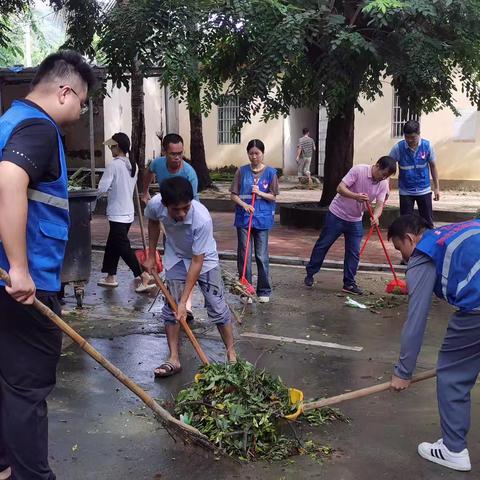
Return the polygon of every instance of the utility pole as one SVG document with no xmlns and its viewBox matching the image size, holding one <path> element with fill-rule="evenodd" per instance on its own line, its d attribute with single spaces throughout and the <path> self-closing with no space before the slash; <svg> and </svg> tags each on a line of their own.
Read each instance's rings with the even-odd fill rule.
<svg viewBox="0 0 480 480">
<path fill-rule="evenodd" d="M 26 18 L 26 23 L 24 27 L 24 37 L 25 41 L 24 56 L 24 66 L 27 67 L 31 67 L 32 65 L 31 42 L 31 28 L 30 19 Z"/>
</svg>

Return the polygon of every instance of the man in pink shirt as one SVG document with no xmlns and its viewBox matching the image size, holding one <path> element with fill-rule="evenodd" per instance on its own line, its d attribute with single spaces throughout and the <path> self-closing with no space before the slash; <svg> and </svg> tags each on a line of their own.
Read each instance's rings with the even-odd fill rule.
<svg viewBox="0 0 480 480">
<path fill-rule="evenodd" d="M 366 203 L 375 201 L 374 220 L 375 224 L 381 215 L 389 190 L 389 183 L 387 179 L 396 172 L 396 162 L 392 157 L 384 156 L 379 159 L 375 165 L 356 165 L 350 170 L 337 187 L 337 193 L 329 208 L 322 231 L 312 251 L 310 260 L 306 267 L 307 274 L 304 280 L 306 286 L 311 287 L 314 281 L 313 276 L 320 270 L 328 250 L 341 235 L 345 235 L 345 246 L 343 292 L 361 295 L 363 291 L 355 284 L 355 277 L 359 262 L 359 255 L 361 242 L 363 235 L 362 216 L 367 207 Z"/>
</svg>

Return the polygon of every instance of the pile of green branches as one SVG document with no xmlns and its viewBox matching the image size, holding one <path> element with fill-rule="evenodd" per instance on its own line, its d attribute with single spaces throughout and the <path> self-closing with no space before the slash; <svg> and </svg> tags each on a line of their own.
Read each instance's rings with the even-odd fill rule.
<svg viewBox="0 0 480 480">
<path fill-rule="evenodd" d="M 278 377 L 274 377 L 263 370 L 258 370 L 251 364 L 241 359 L 236 364 L 213 364 L 202 367 L 199 381 L 179 392 L 176 401 L 175 413 L 180 416 L 181 420 L 197 428 L 203 433 L 217 446 L 220 451 L 238 459 L 252 461 L 261 459 L 268 460 L 280 460 L 296 454 L 325 454 L 328 448 L 318 446 L 312 441 L 302 442 L 288 423 L 283 417 L 297 410 L 297 405 L 290 405 L 288 389 Z M 332 409 L 324 409 L 298 418 L 317 426 L 342 416 Z M 291 432 L 288 436 L 280 430 Z"/>
</svg>

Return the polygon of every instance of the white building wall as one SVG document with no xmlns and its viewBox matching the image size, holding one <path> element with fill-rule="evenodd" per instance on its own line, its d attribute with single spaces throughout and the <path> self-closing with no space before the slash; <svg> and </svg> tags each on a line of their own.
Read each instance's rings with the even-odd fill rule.
<svg viewBox="0 0 480 480">
<path fill-rule="evenodd" d="M 161 149 L 160 141 L 157 136 L 156 132 L 165 133 L 165 98 L 164 89 L 161 87 L 156 78 L 146 78 L 144 82 L 146 143 L 145 147 L 146 163 L 155 155 L 160 155 Z M 131 106 L 130 101 L 131 97 L 130 92 L 123 87 L 115 88 L 110 81 L 107 84 L 107 92 L 109 96 L 105 97 L 104 103 L 105 139 L 110 138 L 114 133 L 122 131 L 131 137 L 132 126 L 131 125 Z M 110 151 L 107 147 L 105 150 L 105 158 L 107 163 L 112 159 Z"/>
</svg>

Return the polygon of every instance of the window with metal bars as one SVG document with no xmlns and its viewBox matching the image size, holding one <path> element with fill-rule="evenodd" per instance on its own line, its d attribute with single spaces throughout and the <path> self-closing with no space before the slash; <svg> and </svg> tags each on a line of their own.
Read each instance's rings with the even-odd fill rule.
<svg viewBox="0 0 480 480">
<path fill-rule="evenodd" d="M 400 97 L 397 91 L 394 91 L 393 99 L 392 120 L 392 138 L 398 138 L 403 136 L 403 127 L 405 123 L 409 120 L 413 120 L 420 121 L 420 115 L 412 113 L 409 109 L 406 110 L 401 108 L 400 103 Z"/>
<path fill-rule="evenodd" d="M 223 96 L 218 106 L 218 144 L 241 144 L 241 135 L 239 130 L 232 130 L 239 118 L 240 109 L 239 104 L 239 98 L 236 96 Z"/>
</svg>

